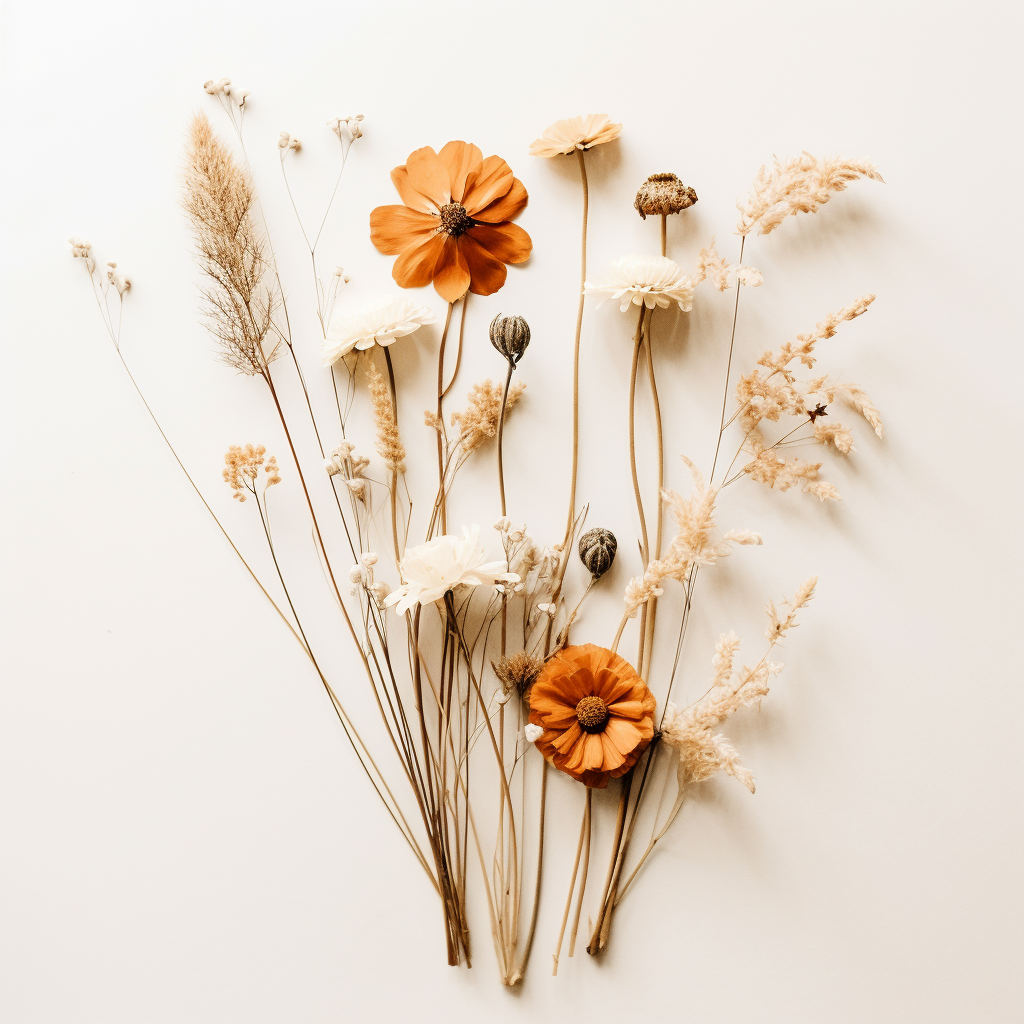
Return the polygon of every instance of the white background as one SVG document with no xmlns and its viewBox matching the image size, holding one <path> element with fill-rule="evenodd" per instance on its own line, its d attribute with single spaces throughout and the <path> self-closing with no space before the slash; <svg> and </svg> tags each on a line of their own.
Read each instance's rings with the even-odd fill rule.
<svg viewBox="0 0 1024 1024">
<path fill-rule="evenodd" d="M 1019 237 L 1018 12 L 998 4 L 552 5 L 187 3 L 4 4 L 4 577 L 0 845 L 0 1016 L 5 1022 L 498 1020 L 1011 1021 L 1021 1012 L 1020 545 L 1015 401 L 1020 382 Z M 763 709 L 728 726 L 759 783 L 754 798 L 728 778 L 710 783 L 692 800 L 618 915 L 608 957 L 565 959 L 555 980 L 549 966 L 580 816 L 580 791 L 562 777 L 552 780 L 547 882 L 531 972 L 521 992 L 499 988 L 477 890 L 473 971 L 445 967 L 438 907 L 355 765 L 314 675 L 213 527 L 159 440 L 103 334 L 82 266 L 72 262 L 65 238 L 80 233 L 133 276 L 122 345 L 142 387 L 203 489 L 265 571 L 253 509 L 231 503 L 218 466 L 229 443 L 265 442 L 285 466 L 276 525 L 309 607 L 327 607 L 283 445 L 260 388 L 217 365 L 196 315 L 198 277 L 179 200 L 184 130 L 198 108 L 229 130 L 201 83 L 226 74 L 253 92 L 246 133 L 318 403 L 328 419 L 306 255 L 277 170 L 276 134 L 286 128 L 306 144 L 289 166 L 307 219 L 323 206 L 336 163 L 332 116 L 367 115 L 322 244 L 324 264 L 349 268 L 353 298 L 388 288 L 390 263 L 368 243 L 368 210 L 396 200 L 386 173 L 416 147 L 463 137 L 505 157 L 531 193 L 522 219 L 536 253 L 496 297 L 471 302 L 458 396 L 502 367 L 484 337 L 496 311 L 524 313 L 535 338 L 521 370 L 530 390 L 507 435 L 512 517 L 554 541 L 564 514 L 568 452 L 566 388 L 576 301 L 579 189 L 573 163 L 529 158 L 527 145 L 554 119 L 599 110 L 626 124 L 621 141 L 591 155 L 591 265 L 657 246 L 657 224 L 634 215 L 631 197 L 646 174 L 670 168 L 698 190 L 699 204 L 670 225 L 670 254 L 686 267 L 711 237 L 734 259 L 734 205 L 763 161 L 802 150 L 872 157 L 887 184 L 863 183 L 746 249 L 766 285 L 743 296 L 736 349 L 740 367 L 869 290 L 879 295 L 871 311 L 821 347 L 823 366 L 869 389 L 887 421 L 881 444 L 859 423 L 853 460 L 825 467 L 844 497 L 836 507 L 742 483 L 722 496 L 721 523 L 759 529 L 766 541 L 704 577 L 684 662 L 684 696 L 704 691 L 715 636 L 734 627 L 760 657 L 763 603 L 820 572 L 820 593 L 784 652 L 787 668 Z M 607 643 L 636 557 L 624 433 L 630 324 L 610 305 L 586 310 L 582 495 L 623 550 L 576 638 Z M 732 299 L 702 286 L 691 315 L 659 343 L 671 486 L 688 488 L 680 451 L 708 469 L 717 425 Z M 433 471 L 419 412 L 431 402 L 435 327 L 395 349 L 420 520 Z M 498 515 L 491 455 L 464 477 L 452 518 L 489 523 Z M 332 670 L 365 719 L 359 680 L 339 638 Z M 595 873 L 603 873 L 614 794 L 605 796 L 595 826 Z"/>
</svg>

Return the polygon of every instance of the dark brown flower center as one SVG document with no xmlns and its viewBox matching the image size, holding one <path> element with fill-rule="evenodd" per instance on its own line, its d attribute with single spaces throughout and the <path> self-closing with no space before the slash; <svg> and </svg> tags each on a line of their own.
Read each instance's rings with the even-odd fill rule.
<svg viewBox="0 0 1024 1024">
<path fill-rule="evenodd" d="M 595 695 L 582 698 L 576 706 L 576 714 L 579 725 L 586 733 L 597 733 L 603 730 L 609 716 L 608 708 L 603 699 Z"/>
<path fill-rule="evenodd" d="M 473 222 L 462 203 L 450 202 L 440 208 L 440 219 L 442 229 L 451 236 L 458 237 L 471 227 Z"/>
</svg>

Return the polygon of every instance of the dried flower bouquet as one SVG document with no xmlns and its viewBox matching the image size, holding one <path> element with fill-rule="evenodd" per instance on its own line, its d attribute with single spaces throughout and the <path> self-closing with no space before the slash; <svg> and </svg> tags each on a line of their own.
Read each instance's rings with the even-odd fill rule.
<svg viewBox="0 0 1024 1024">
<path fill-rule="evenodd" d="M 352 148 L 363 132 L 362 115 L 329 122 L 339 142 L 338 178 L 314 232 L 295 211 L 308 251 L 320 338 L 293 336 L 288 297 L 251 175 L 242 133 L 248 96 L 225 79 L 205 85 L 236 138 L 229 146 L 202 113 L 191 124 L 183 200 L 203 277 L 204 316 L 220 359 L 261 387 L 281 463 L 261 443 L 231 446 L 222 472 L 234 498 L 255 508 L 273 572 L 264 579 L 187 471 L 147 403 L 146 409 L 205 508 L 310 662 L 362 770 L 439 899 L 448 963 L 471 963 L 468 878 L 479 869 L 500 977 L 507 986 L 522 980 L 534 943 L 544 878 L 571 878 L 552 954 L 556 973 L 567 930 L 573 956 L 590 872 L 595 798 L 617 808 L 587 950 L 594 955 L 607 947 L 615 908 L 679 813 L 689 789 L 723 770 L 754 792 L 753 775 L 718 728 L 731 715 L 762 700 L 781 666 L 770 659 L 814 594 L 816 579 L 803 582 L 781 609 L 769 603 L 766 647 L 752 666 L 737 663 L 739 639 L 731 632 L 717 640 L 707 692 L 684 708 L 671 702 L 700 571 L 761 537 L 751 529 L 717 528 L 721 492 L 746 479 L 780 492 L 795 487 L 824 501 L 840 497 L 816 462 L 792 454 L 814 445 L 845 457 L 853 451 L 851 432 L 836 420 L 837 403 L 851 407 L 882 437 L 880 415 L 860 387 L 815 371 L 818 345 L 868 309 L 875 296 L 863 296 L 792 341 L 783 342 L 733 381 L 733 356 L 741 292 L 762 285 L 761 273 L 743 262 L 748 236 L 771 234 L 791 215 L 814 212 L 858 178 L 882 180 L 869 162 L 801 157 L 761 169 L 740 209 L 738 259 L 729 264 L 710 242 L 686 269 L 668 256 L 666 220 L 691 208 L 699 197 L 673 173 L 651 174 L 633 201 L 639 216 L 660 219 L 660 252 L 624 256 L 593 277 L 587 271 L 588 196 L 587 152 L 618 140 L 623 127 L 603 115 L 571 118 L 550 126 L 529 148 L 534 157 L 577 159 L 582 193 L 580 282 L 573 352 L 572 438 L 564 532 L 542 544 L 508 519 L 503 460 L 504 432 L 525 391 L 517 375 L 532 335 L 523 317 L 497 315 L 488 327 L 499 379 L 473 383 L 463 410 L 451 412 L 464 344 L 477 344 L 477 330 L 465 328 L 468 296 L 491 296 L 504 285 L 509 266 L 529 261 L 533 241 L 516 220 L 528 204 L 527 189 L 504 160 L 461 141 L 416 149 L 390 175 L 399 202 L 373 209 L 369 235 L 402 290 L 432 287 L 445 304 L 439 316 L 421 294 L 397 291 L 361 305 L 344 300 L 345 272 L 321 275 L 317 250 Z M 579 366 L 588 297 L 616 302 L 632 337 L 627 424 L 636 519 L 616 527 L 640 548 L 615 634 L 592 636 L 585 609 L 619 552 L 614 532 L 585 523 L 587 508 L 577 490 L 580 438 Z M 668 488 L 655 354 L 675 322 L 663 310 L 689 311 L 703 282 L 736 295 L 728 347 L 719 338 L 725 380 L 717 443 L 705 479 L 692 452 L 681 453 L 693 481 L 688 495 Z M 380 719 L 386 742 L 374 750 L 346 708 L 354 683 L 330 679 L 292 580 L 307 567 L 289 563 L 278 551 L 268 511 L 270 487 L 298 488 L 329 595 Z M 436 404 L 425 415 L 438 477 L 417 528 L 405 473 L 413 424 L 397 383 L 390 349 L 435 320 L 443 323 L 436 365 Z M 580 831 L 572 870 L 544 858 L 547 784 L 551 768 L 580 783 Z M 146 403 L 121 349 L 121 311 L 132 282 L 112 262 L 100 268 L 87 241 L 72 239 L 72 251 L 86 267 L 108 335 L 131 382 Z M 478 525 L 449 524 L 449 500 L 470 458 L 495 460 L 498 493 L 478 496 L 477 521 L 497 520 L 489 540 Z M 299 360 L 318 348 L 334 397 L 333 408 L 316 410 Z M 683 593 L 681 612 L 658 628 L 659 599 L 670 582 Z M 284 186 L 293 197 L 287 169 L 302 144 L 284 132 L 277 143 Z M 654 443 L 657 479 L 641 480 L 635 450 Z M 653 671 L 655 643 L 675 649 L 670 673 Z M 656 434 L 638 438 L 636 410 L 648 402 Z M 291 409 L 279 385 L 286 375 L 298 382 L 299 406 Z M 646 842 L 636 843 L 638 820 L 651 825 Z M 667 786 L 675 795 L 662 815 Z"/>
</svg>

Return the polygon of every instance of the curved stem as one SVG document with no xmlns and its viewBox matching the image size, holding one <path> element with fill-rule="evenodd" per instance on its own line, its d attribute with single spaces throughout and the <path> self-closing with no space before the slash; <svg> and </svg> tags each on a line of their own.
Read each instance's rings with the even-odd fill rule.
<svg viewBox="0 0 1024 1024">
<path fill-rule="evenodd" d="M 396 564 L 401 561 L 401 547 L 399 542 L 397 524 L 398 480 L 398 466 L 394 465 L 392 471 L 391 496 L 391 522 L 393 542 Z M 397 434 L 398 428 L 397 393 L 394 370 L 389 346 L 383 346 L 388 374 L 393 423 Z"/>
<path fill-rule="evenodd" d="M 656 425 L 658 456 L 657 508 L 654 551 L 652 556 L 655 560 L 660 558 L 663 532 L 664 504 L 662 497 L 664 486 L 664 451 L 662 418 L 655 376 L 651 332 L 653 310 L 646 323 L 646 347 L 647 365 Z M 649 601 L 644 644 L 644 653 L 639 674 L 644 680 L 649 677 L 653 650 L 658 598 L 654 597 Z"/>
<path fill-rule="evenodd" d="M 585 812 L 585 825 L 586 833 L 584 843 L 584 852 L 581 878 L 572 930 L 570 936 L 568 957 L 573 957 L 587 879 L 591 845 L 592 815 L 592 798 L 593 790 L 588 787 L 587 792 Z"/>
<path fill-rule="evenodd" d="M 583 209 L 581 251 L 581 265 L 580 288 L 574 346 L 573 377 L 573 447 L 569 506 L 566 529 L 566 537 L 570 538 L 575 518 L 575 508 L 579 447 L 579 359 L 582 322 L 584 310 L 587 249 L 587 233 L 589 198 L 584 151 L 577 148 L 576 152 L 580 170 L 583 195 Z"/>
<path fill-rule="evenodd" d="M 570 885 L 565 908 L 556 946 L 553 956 L 553 965 L 552 976 L 557 975 L 560 952 L 572 904 L 572 896 L 574 891 L 585 838 L 589 835 L 589 819 L 591 807 L 591 791 L 588 786 L 587 799 L 581 824 L 580 834 L 571 877 Z"/>
</svg>

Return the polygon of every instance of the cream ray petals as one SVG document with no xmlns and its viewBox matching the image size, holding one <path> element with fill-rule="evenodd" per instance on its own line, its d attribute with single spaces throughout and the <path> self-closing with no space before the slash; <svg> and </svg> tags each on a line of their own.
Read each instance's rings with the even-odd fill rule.
<svg viewBox="0 0 1024 1024">
<path fill-rule="evenodd" d="M 370 214 L 371 241 L 380 252 L 389 255 L 397 255 L 411 246 L 421 244 L 439 229 L 439 221 L 437 217 L 412 209 L 407 206 L 394 205 L 375 208 Z"/>
<path fill-rule="evenodd" d="M 532 251 L 532 241 L 528 233 L 516 224 L 507 222 L 494 225 L 487 224 L 477 225 L 470 229 L 467 234 L 482 245 L 491 255 L 505 263 L 519 264 L 529 259 Z"/>
</svg>

